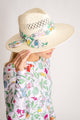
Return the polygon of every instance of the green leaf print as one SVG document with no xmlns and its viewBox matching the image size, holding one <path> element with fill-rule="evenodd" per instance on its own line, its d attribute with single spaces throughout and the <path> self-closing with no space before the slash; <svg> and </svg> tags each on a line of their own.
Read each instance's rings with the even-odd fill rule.
<svg viewBox="0 0 80 120">
<path fill-rule="evenodd" d="M 11 104 L 7 103 L 7 106 L 10 107 L 10 105 Z"/>
<path fill-rule="evenodd" d="M 35 48 L 33 47 L 35 46 L 31 45 L 32 48 Z"/>
<path fill-rule="evenodd" d="M 36 87 L 34 87 L 32 93 L 33 91 L 33 94 L 34 96 L 38 94 L 39 93 L 39 89 Z"/>
<path fill-rule="evenodd" d="M 19 80 L 19 84 L 23 84 L 25 81 L 26 80 L 20 79 Z"/>
<path fill-rule="evenodd" d="M 32 67 L 32 70 L 34 70 L 34 67 Z"/>
<path fill-rule="evenodd" d="M 16 65 L 12 64 L 12 67 L 15 68 L 15 66 Z"/>
<path fill-rule="evenodd" d="M 6 72 L 4 72 L 4 75 L 6 75 Z"/>
<path fill-rule="evenodd" d="M 12 91 L 12 89 L 10 89 L 9 93 L 13 92 Z"/>
<path fill-rule="evenodd" d="M 12 109 L 9 109 L 10 112 L 12 112 Z"/>
<path fill-rule="evenodd" d="M 47 85 L 47 80 L 45 80 L 44 83 L 45 84 Z"/>
<path fill-rule="evenodd" d="M 10 81 L 11 80 L 7 80 L 9 84 Z"/>
<path fill-rule="evenodd" d="M 43 79 L 41 79 L 40 84 L 39 82 L 41 89 L 42 87 Z"/>
<path fill-rule="evenodd" d="M 39 114 L 35 114 L 34 116 L 37 120 L 38 119 L 40 115 Z"/>
<path fill-rule="evenodd" d="M 48 88 L 47 86 L 47 90 L 48 92 Z"/>
<path fill-rule="evenodd" d="M 43 69 L 43 65 L 44 64 L 40 63 L 38 64 L 40 69 Z"/>
<path fill-rule="evenodd" d="M 46 87 L 47 89 L 48 92 L 48 87 Z"/>
<path fill-rule="evenodd" d="M 30 80 L 30 77 L 28 77 L 28 80 Z"/>
<path fill-rule="evenodd" d="M 7 116 L 8 115 L 8 111 L 6 111 Z"/>
<path fill-rule="evenodd" d="M 8 95 L 6 98 L 6 102 L 8 99 Z"/>
<path fill-rule="evenodd" d="M 15 114 L 14 113 L 13 118 L 15 118 Z"/>
<path fill-rule="evenodd" d="M 37 104 L 34 104 L 34 101 L 32 101 L 31 106 L 32 108 L 36 108 Z"/>
<path fill-rule="evenodd" d="M 14 109 L 14 104 L 12 104 L 12 109 Z"/>
<path fill-rule="evenodd" d="M 45 92 L 45 96 L 48 96 L 48 92 Z"/>
<path fill-rule="evenodd" d="M 34 83 L 35 79 L 31 78 Z"/>
<path fill-rule="evenodd" d="M 8 91 L 5 91 L 6 94 L 8 94 Z"/>
<path fill-rule="evenodd" d="M 26 103 L 29 103 L 29 100 L 27 100 Z"/>
<path fill-rule="evenodd" d="M 35 104 L 33 108 L 36 108 L 37 104 Z"/>
<path fill-rule="evenodd" d="M 32 118 L 31 116 L 31 120 L 34 120 L 33 116 Z"/>
<path fill-rule="evenodd" d="M 28 94 L 29 97 L 31 93 L 31 92 L 29 89 Z"/>
<path fill-rule="evenodd" d="M 34 102 L 35 101 L 32 101 L 31 106 L 33 109 Z"/>
<path fill-rule="evenodd" d="M 34 70 L 37 71 L 39 69 L 37 68 Z"/>
<path fill-rule="evenodd" d="M 36 78 L 39 78 L 39 73 L 35 72 L 34 75 Z"/>
<path fill-rule="evenodd" d="M 47 120 L 50 120 L 48 117 Z"/>
<path fill-rule="evenodd" d="M 28 107 L 30 107 L 30 103 L 28 103 Z"/>
<path fill-rule="evenodd" d="M 26 78 L 26 76 L 22 75 L 21 76 L 25 78 Z"/>
<path fill-rule="evenodd" d="M 13 77 L 17 75 L 16 74 L 13 70 Z"/>
<path fill-rule="evenodd" d="M 42 86 L 46 89 L 47 89 L 48 92 L 48 87 L 47 86 Z"/>
<path fill-rule="evenodd" d="M 38 119 L 41 120 L 41 118 Z"/>
<path fill-rule="evenodd" d="M 27 74 L 30 75 L 31 73 L 27 71 Z"/>
<path fill-rule="evenodd" d="M 17 90 L 15 90 L 14 93 L 15 95 L 17 92 Z"/>
<path fill-rule="evenodd" d="M 13 96 L 11 99 L 11 104 L 13 100 Z"/>
</svg>

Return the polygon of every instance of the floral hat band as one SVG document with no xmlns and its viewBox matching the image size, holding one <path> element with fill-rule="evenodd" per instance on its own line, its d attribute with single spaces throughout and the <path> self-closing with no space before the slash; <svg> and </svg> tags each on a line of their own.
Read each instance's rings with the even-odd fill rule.
<svg viewBox="0 0 80 120">
<path fill-rule="evenodd" d="M 39 37 L 44 36 L 50 34 L 50 32 L 52 32 L 55 28 L 53 21 L 50 21 L 46 26 L 41 29 L 41 32 L 37 32 L 33 34 L 32 34 L 29 36 L 25 34 L 20 30 L 19 29 L 20 35 L 22 38 L 21 40 L 15 41 L 8 44 L 9 47 L 11 48 L 15 48 L 19 46 L 25 42 L 27 43 L 27 45 L 33 48 L 39 48 L 47 45 L 48 43 L 49 42 L 45 42 L 45 43 L 40 41 L 39 39 L 35 39 L 35 37 Z"/>
</svg>

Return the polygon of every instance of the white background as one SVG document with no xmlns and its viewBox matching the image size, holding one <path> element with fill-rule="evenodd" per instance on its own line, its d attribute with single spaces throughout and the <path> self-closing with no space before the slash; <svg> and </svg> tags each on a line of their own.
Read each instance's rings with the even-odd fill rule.
<svg viewBox="0 0 80 120">
<path fill-rule="evenodd" d="M 65 23 L 73 25 L 75 29 L 75 32 L 73 36 L 68 39 L 68 40 L 57 47 L 56 48 L 53 53 L 51 59 L 51 74 L 53 82 L 53 100 L 54 108 L 56 115 L 56 120 L 80 120 L 80 69 L 79 71 L 80 65 L 80 38 L 79 34 L 80 30 L 80 1 L 78 0 L 32 0 L 7 0 L 0 0 L 0 120 L 6 120 L 5 109 L 4 95 L 3 82 L 3 69 L 4 63 L 8 62 L 11 52 L 6 49 L 5 46 L 6 41 L 12 36 L 19 32 L 18 25 L 18 15 L 19 15 L 32 8 L 37 7 L 41 8 L 47 11 L 54 21 L 54 23 Z"/>
</svg>

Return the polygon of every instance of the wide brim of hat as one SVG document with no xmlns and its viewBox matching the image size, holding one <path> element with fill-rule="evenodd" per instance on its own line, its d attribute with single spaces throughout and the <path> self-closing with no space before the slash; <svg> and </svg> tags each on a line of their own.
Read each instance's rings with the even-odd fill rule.
<svg viewBox="0 0 80 120">
<path fill-rule="evenodd" d="M 70 38 L 74 32 L 74 27 L 73 26 L 69 24 L 59 23 L 55 23 L 54 26 L 55 24 L 55 29 L 48 35 L 41 37 L 38 38 L 43 42 L 49 41 L 48 42 L 47 46 L 42 47 L 38 48 L 33 48 L 28 46 L 26 42 L 22 44 L 21 45 L 16 47 L 17 48 L 9 48 L 8 44 L 14 41 L 17 41 L 22 39 L 20 35 L 20 33 L 18 33 L 11 37 L 6 43 L 6 48 L 11 51 L 14 52 L 19 52 L 23 50 L 30 50 L 32 53 L 45 51 L 49 49 L 57 47 L 57 46 Z"/>
</svg>

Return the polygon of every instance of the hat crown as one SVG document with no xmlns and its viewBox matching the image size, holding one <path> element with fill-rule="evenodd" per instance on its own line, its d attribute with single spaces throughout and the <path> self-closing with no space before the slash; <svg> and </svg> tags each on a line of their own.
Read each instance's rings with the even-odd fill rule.
<svg viewBox="0 0 80 120">
<path fill-rule="evenodd" d="M 51 19 L 47 13 L 41 9 L 39 8 L 34 8 L 32 9 L 31 9 L 24 13 L 18 17 L 19 29 L 19 31 L 21 31 L 25 34 L 29 36 L 34 33 L 37 32 L 41 31 L 41 28 L 45 27 L 51 20 Z"/>
</svg>

